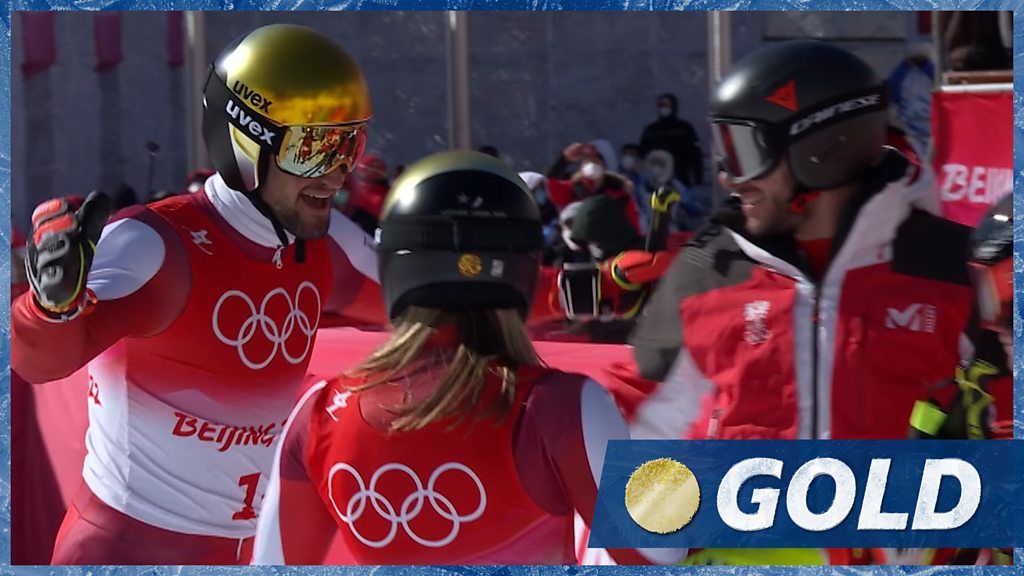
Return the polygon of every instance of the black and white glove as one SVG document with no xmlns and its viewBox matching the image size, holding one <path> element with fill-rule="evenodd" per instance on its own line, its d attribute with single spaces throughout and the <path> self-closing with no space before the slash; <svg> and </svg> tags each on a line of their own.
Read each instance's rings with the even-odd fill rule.
<svg viewBox="0 0 1024 576">
<path fill-rule="evenodd" d="M 92 298 L 87 289 L 87 279 L 99 237 L 112 209 L 111 201 L 104 193 L 94 191 L 83 201 L 79 198 L 59 198 L 50 200 L 37 206 L 32 215 L 33 230 L 27 242 L 26 273 L 36 305 L 45 316 L 56 321 L 71 320 L 83 311 Z"/>
</svg>

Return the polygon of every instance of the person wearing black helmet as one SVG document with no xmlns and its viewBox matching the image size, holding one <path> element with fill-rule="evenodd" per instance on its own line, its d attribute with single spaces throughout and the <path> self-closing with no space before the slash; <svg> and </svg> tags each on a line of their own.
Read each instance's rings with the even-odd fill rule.
<svg viewBox="0 0 1024 576">
<path fill-rule="evenodd" d="M 1003 346 L 1007 359 L 1013 359 L 1013 194 L 1008 194 L 993 206 L 974 230 L 971 237 L 971 276 L 976 296 L 977 308 L 983 327 L 996 333 Z"/>
<path fill-rule="evenodd" d="M 271 24 L 246 33 L 226 47 L 211 66 L 204 92 L 203 138 L 216 171 L 198 191 L 121 212 L 104 228 L 109 210 L 102 196 L 92 195 L 79 207 L 65 200 L 53 200 L 37 208 L 27 267 L 33 292 L 12 304 L 12 367 L 24 378 L 36 384 L 64 377 L 89 363 L 89 424 L 82 490 L 74 499 L 54 547 L 54 564 L 218 564 L 247 562 L 276 441 L 304 378 L 322 312 L 346 313 L 355 302 L 384 322 L 372 241 L 357 226 L 331 209 L 331 199 L 362 152 L 371 109 L 367 86 L 356 62 L 334 41 L 307 27 Z"/>
<path fill-rule="evenodd" d="M 1012 437 L 1013 282 L 1013 198 L 1011 193 L 992 206 L 971 235 L 971 250 L 970 272 L 975 295 L 975 310 L 979 323 L 978 333 L 973 339 L 976 344 L 973 361 L 961 363 L 953 379 L 945 380 L 934 386 L 927 401 L 919 401 L 911 418 L 911 433 L 913 437 L 936 438 L 1007 438 Z"/>
<path fill-rule="evenodd" d="M 574 509 L 590 521 L 607 439 L 628 437 L 625 422 L 605 389 L 583 376 L 543 368 L 523 325 L 535 291 L 543 246 L 540 213 L 529 188 L 507 165 L 478 152 L 447 152 L 430 156 L 408 167 L 389 192 L 380 224 L 380 283 L 394 329 L 389 338 L 355 369 L 313 387 L 301 400 L 289 420 L 259 526 L 254 561 L 258 563 L 548 564 L 575 563 L 572 534 Z M 619 562 L 675 561 L 682 551 L 614 551 Z M 332 539 L 341 544 L 342 557 L 324 557 Z"/>
<path fill-rule="evenodd" d="M 1013 194 L 1008 194 L 992 206 L 973 231 L 970 240 L 970 272 L 975 295 L 975 310 L 979 323 L 973 360 L 960 362 L 952 377 L 933 384 L 928 391 L 928 397 L 917 402 L 909 419 L 909 437 L 913 439 L 1013 439 L 1013 267 Z M 915 550 L 919 562 L 925 564 L 989 565 L 1012 564 L 1012 549 L 986 548 L 940 548 Z"/>
<path fill-rule="evenodd" d="M 663 382 L 638 411 L 636 433 L 653 437 L 807 439 L 904 438 L 907 417 L 926 383 L 945 377 L 960 359 L 959 344 L 972 307 L 967 261 L 967 229 L 914 207 L 917 196 L 934 192 L 909 183 L 907 159 L 885 145 L 887 98 L 871 66 L 844 49 L 819 41 L 791 41 L 770 45 L 737 62 L 711 95 L 710 118 L 720 182 L 736 196 L 738 208 L 719 215 L 685 247 L 657 288 L 631 339 L 641 375 Z"/>
</svg>

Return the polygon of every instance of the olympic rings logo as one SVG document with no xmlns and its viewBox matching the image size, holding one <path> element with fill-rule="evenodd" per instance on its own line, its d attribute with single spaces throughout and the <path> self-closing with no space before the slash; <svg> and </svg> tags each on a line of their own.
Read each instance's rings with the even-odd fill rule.
<svg viewBox="0 0 1024 576">
<path fill-rule="evenodd" d="M 403 464 L 389 463 L 382 466 L 372 475 L 368 488 L 358 471 L 347 463 L 338 463 L 331 467 L 328 479 L 328 495 L 336 513 L 350 528 L 355 537 L 365 545 L 375 548 L 384 548 L 393 541 L 400 525 L 410 538 L 421 545 L 434 548 L 446 546 L 457 537 L 462 523 L 474 521 L 482 515 L 486 506 L 486 493 L 480 480 L 472 470 L 463 464 L 449 462 L 438 467 L 430 476 L 425 488 L 415 472 Z M 434 489 L 440 475 L 451 470 L 462 472 L 474 482 L 479 492 L 479 504 L 473 512 L 464 515 L 459 514 L 451 500 Z M 446 536 L 438 540 L 430 540 L 417 535 L 409 524 L 423 509 L 426 500 L 438 515 L 452 523 L 451 528 Z M 412 479 L 416 489 L 404 499 L 398 509 L 383 495 L 376 491 L 377 482 L 388 471 L 399 471 Z M 391 524 L 389 532 L 381 540 L 372 540 L 361 534 L 355 527 L 355 523 L 367 510 L 367 499 L 371 504 L 374 511 Z M 360 489 L 348 499 L 343 513 L 335 500 L 333 479 L 335 474 L 343 471 L 352 474 Z"/>
<path fill-rule="evenodd" d="M 253 370 L 259 370 L 268 365 L 276 356 L 279 349 L 286 360 L 291 364 L 298 364 L 306 358 L 318 324 L 321 308 L 320 296 L 315 286 L 311 282 L 305 281 L 298 286 L 293 300 L 284 288 L 276 288 L 265 295 L 258 310 L 252 299 L 246 294 L 238 290 L 227 291 L 218 300 L 214 308 L 212 322 L 213 330 L 218 339 L 226 345 L 235 347 L 243 364 Z M 234 298 L 240 299 L 249 309 L 249 317 L 241 323 L 233 336 L 224 335 L 219 317 L 223 304 Z M 246 354 L 246 345 L 256 336 L 258 329 L 272 345 L 270 352 L 261 360 L 255 361 Z M 281 297 L 287 305 L 289 310 L 281 326 L 266 314 L 266 309 L 275 297 Z M 288 348 L 288 341 L 296 328 L 305 336 L 305 345 L 300 355 L 294 355 Z M 312 320 L 299 306 L 300 298 L 305 290 L 310 291 L 316 303 L 316 310 Z"/>
</svg>

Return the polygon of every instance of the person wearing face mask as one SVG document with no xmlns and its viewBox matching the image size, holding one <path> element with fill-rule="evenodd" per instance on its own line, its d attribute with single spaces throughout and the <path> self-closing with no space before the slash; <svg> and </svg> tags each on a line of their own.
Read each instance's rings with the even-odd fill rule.
<svg viewBox="0 0 1024 576">
<path fill-rule="evenodd" d="M 685 231 L 694 230 L 700 223 L 703 214 L 703 210 L 692 189 L 686 186 L 674 176 L 674 164 L 672 156 L 664 150 L 651 150 L 645 158 L 644 189 L 644 199 L 637 199 L 649 206 L 651 197 L 660 187 L 667 187 L 680 193 L 680 200 L 676 205 L 672 214 L 672 222 L 675 229 Z"/>
<path fill-rule="evenodd" d="M 644 164 L 639 145 L 634 143 L 627 143 L 622 146 L 619 153 L 619 163 L 620 173 L 633 184 L 634 198 L 638 205 L 641 230 L 648 230 L 651 217 L 651 209 L 649 199 L 645 197 L 644 173 Z"/>
<path fill-rule="evenodd" d="M 549 201 L 546 190 L 547 180 L 541 173 L 530 171 L 518 172 L 518 174 L 530 189 L 540 211 L 544 237 L 544 243 L 546 247 L 551 246 L 559 230 L 558 220 L 559 214 L 558 209 Z"/>
<path fill-rule="evenodd" d="M 608 171 L 605 160 L 593 145 L 577 142 L 565 148 L 560 156 L 547 172 L 547 191 L 549 199 L 560 209 L 573 202 L 599 195 L 606 195 L 618 201 L 630 224 L 637 232 L 641 232 L 638 206 L 633 196 L 634 191 L 632 182 L 622 175 Z M 579 167 L 567 178 L 558 176 L 566 173 L 568 167 L 574 164 Z"/>
<path fill-rule="evenodd" d="M 690 123 L 678 117 L 678 102 L 675 94 L 665 93 L 658 97 L 657 102 L 658 119 L 645 127 L 640 140 L 640 147 L 643 155 L 658 149 L 667 151 L 673 156 L 675 177 L 688 187 L 697 186 L 703 184 L 703 166 L 701 146 L 696 132 Z"/>
</svg>

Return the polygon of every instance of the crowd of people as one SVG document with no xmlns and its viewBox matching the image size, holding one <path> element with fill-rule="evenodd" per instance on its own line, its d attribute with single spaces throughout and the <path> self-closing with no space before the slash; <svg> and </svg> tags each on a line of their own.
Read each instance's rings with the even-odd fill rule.
<svg viewBox="0 0 1024 576">
<path fill-rule="evenodd" d="M 569 563 L 594 560 L 574 542 L 574 516 L 591 521 L 607 441 L 613 439 L 904 439 L 915 410 L 933 409 L 923 436 L 997 438 L 1012 410 L 1006 358 L 1012 357 L 1012 206 L 1004 200 L 975 232 L 922 209 L 929 193 L 907 156 L 889 146 L 886 96 L 869 65 L 845 50 L 817 40 L 774 43 L 735 63 L 711 97 L 714 173 L 732 200 L 714 216 L 692 192 L 704 175 L 694 129 L 677 118 L 673 95 L 658 97 L 659 116 L 636 145 L 571 142 L 545 171 L 517 174 L 490 151 L 442 153 L 418 160 L 392 181 L 381 157 L 364 153 L 372 99 L 359 67 L 337 42 L 303 26 L 271 25 L 246 33 L 216 57 L 204 91 L 204 136 L 214 168 L 193 191 L 115 213 L 106 195 L 54 199 L 35 208 L 25 253 L 29 291 L 12 302 L 12 368 L 31 383 L 46 383 L 89 366 L 89 426 L 82 488 L 72 501 L 52 554 L 56 564 L 417 563 Z M 629 407 L 601 381 L 544 367 L 527 326 L 532 320 L 562 318 L 623 320 L 635 360 L 627 370 L 645 393 Z M 350 314 L 391 327 L 388 338 L 355 368 L 304 390 L 303 383 L 322 314 Z M 733 563 L 727 550 L 608 550 L 619 563 Z M 813 550 L 822 563 L 928 562 L 908 552 Z M 1005 557 L 957 549 L 929 556 L 953 563 Z M 954 381 L 954 400 L 928 396 L 932 383 Z M 973 410 L 967 392 L 994 397 L 994 411 Z M 744 553 L 744 561 L 778 563 L 774 551 Z M 664 241 L 673 229 L 694 232 L 682 247 Z M 317 74 L 294 74 L 294 62 L 314 62 Z"/>
<path fill-rule="evenodd" d="M 680 240 L 701 226 L 709 210 L 710 199 L 699 195 L 697 187 L 702 184 L 704 170 L 700 142 L 692 126 L 677 116 L 675 95 L 663 94 L 657 100 L 658 120 L 644 128 L 640 143 L 624 143 L 617 153 L 607 140 L 570 143 L 546 170 L 523 170 L 518 174 L 528 184 L 541 211 L 545 242 L 545 265 L 588 260 L 601 261 L 624 250 L 641 246 L 649 230 L 651 218 L 651 197 L 660 188 L 672 189 L 682 196 L 671 215 L 671 229 Z M 369 153 L 358 162 L 335 201 L 341 211 L 371 235 L 375 233 L 383 205 L 383 200 L 390 189 L 392 180 L 400 175 L 404 167 L 398 165 L 393 176 L 389 175 L 388 165 L 379 154 Z M 476 151 L 499 159 L 502 155 L 494 145 L 482 145 Z"/>
</svg>

